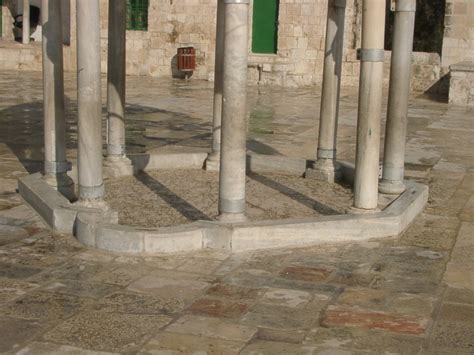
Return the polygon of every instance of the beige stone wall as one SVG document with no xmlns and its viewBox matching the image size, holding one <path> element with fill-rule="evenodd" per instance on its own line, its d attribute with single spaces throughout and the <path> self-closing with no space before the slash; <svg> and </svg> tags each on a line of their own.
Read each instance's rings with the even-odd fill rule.
<svg viewBox="0 0 474 355">
<path fill-rule="evenodd" d="M 127 31 L 127 72 L 131 75 L 147 75 L 161 77 L 171 77 L 174 71 L 177 48 L 185 46 L 192 46 L 196 48 L 197 58 L 197 68 L 192 77 L 198 79 L 213 79 L 214 72 L 216 0 L 150 0 L 148 31 Z M 324 43 L 327 8 L 327 0 L 280 0 L 278 43 L 278 53 L 270 55 L 252 54 L 250 49 L 252 34 L 250 30 L 249 53 L 249 83 L 256 84 L 280 85 L 293 87 L 321 83 L 324 57 Z M 362 0 L 347 0 L 345 31 L 345 43 L 342 81 L 343 85 L 358 85 L 360 64 L 356 57 L 356 50 L 360 45 L 360 28 Z M 439 78 L 439 56 L 427 53 L 414 53 L 413 78 L 413 89 L 422 90 L 428 87 Z M 71 45 L 64 48 L 65 70 L 75 71 L 76 51 L 76 0 L 71 0 Z M 101 0 L 102 69 L 105 73 L 107 69 L 107 36 L 108 0 Z M 26 59 L 37 60 L 40 48 L 33 45 Z M 15 68 L 42 68 L 36 63 L 20 62 Z M 386 53 L 385 82 L 387 85 L 389 74 L 390 52 Z M 252 27 L 252 3 L 249 10 L 250 29 Z M 3 49 L 0 56 L 4 56 Z"/>
<path fill-rule="evenodd" d="M 443 43 L 442 58 L 442 67 L 446 68 L 456 63 L 474 59 L 474 0 L 446 0 L 445 25 L 445 31 Z"/>
</svg>

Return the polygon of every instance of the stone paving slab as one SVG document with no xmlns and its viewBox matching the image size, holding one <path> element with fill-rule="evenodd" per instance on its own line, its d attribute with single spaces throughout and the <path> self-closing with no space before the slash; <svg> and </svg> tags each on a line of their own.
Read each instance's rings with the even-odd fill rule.
<svg viewBox="0 0 474 355">
<path fill-rule="evenodd" d="M 69 236 L 51 233 L 29 208 L 22 203 L 15 191 L 14 177 L 26 174 L 25 168 L 41 166 L 42 135 L 26 132 L 25 123 L 29 119 L 29 130 L 41 131 L 41 76 L 33 74 L 0 73 L 0 93 L 5 99 L 0 102 L 0 173 L 0 228 L 7 232 L 0 248 L 0 353 L 36 354 L 189 353 L 193 352 L 260 354 L 274 353 L 299 354 L 472 354 L 474 291 L 471 279 L 474 259 L 469 257 L 472 240 L 472 203 L 474 192 L 474 155 L 472 151 L 472 109 L 462 109 L 420 98 L 410 102 L 408 136 L 411 148 L 408 155 L 421 148 L 411 159 L 410 171 L 423 172 L 413 177 L 431 187 L 430 199 L 426 210 L 400 238 L 320 246 L 235 253 L 203 250 L 195 253 L 153 256 L 108 254 L 86 249 Z M 258 96 L 272 111 L 267 121 L 257 122 L 256 106 L 250 107 L 251 123 L 249 149 L 272 154 L 280 153 L 292 157 L 314 158 L 316 130 L 314 117 L 319 100 L 315 90 L 282 92 L 274 97 L 270 88 L 263 88 Z M 168 99 L 180 93 L 167 83 L 130 78 L 130 149 L 137 153 L 169 144 L 162 138 L 144 140 L 140 125 L 152 125 L 155 132 L 168 128 L 164 135 L 177 141 L 181 135 L 172 135 L 170 125 L 174 119 L 181 128 L 192 122 L 198 135 L 210 129 L 210 113 L 196 105 L 176 105 Z M 354 92 L 344 92 L 341 110 L 338 151 L 342 159 L 353 160 L 357 100 Z M 74 101 L 70 100 L 68 107 L 68 157 L 75 160 Z M 209 135 L 178 142 L 191 150 L 209 146 Z M 22 83 L 23 89 L 11 96 L 8 80 Z M 74 97 L 75 80 L 66 77 L 67 96 Z M 298 117 L 298 130 L 291 131 L 293 117 Z M 200 91 L 198 102 L 211 94 Z M 194 95 L 192 90 L 185 90 L 187 95 Z"/>
</svg>

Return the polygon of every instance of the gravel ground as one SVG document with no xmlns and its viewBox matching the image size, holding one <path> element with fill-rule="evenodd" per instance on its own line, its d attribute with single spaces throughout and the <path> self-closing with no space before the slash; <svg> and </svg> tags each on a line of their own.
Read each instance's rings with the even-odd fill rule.
<svg viewBox="0 0 474 355">
<path fill-rule="evenodd" d="M 147 227 L 162 227 L 189 223 L 196 220 L 211 220 L 217 215 L 218 195 L 218 173 L 201 170 L 164 170 L 142 173 L 136 176 L 109 180 L 106 183 L 106 200 L 114 210 L 118 211 L 120 223 L 129 225 Z M 349 188 L 338 185 L 333 185 L 313 180 L 307 180 L 299 177 L 271 174 L 250 173 L 247 177 L 247 217 L 252 221 L 275 219 L 311 217 L 344 213 L 351 203 L 352 193 Z"/>
</svg>

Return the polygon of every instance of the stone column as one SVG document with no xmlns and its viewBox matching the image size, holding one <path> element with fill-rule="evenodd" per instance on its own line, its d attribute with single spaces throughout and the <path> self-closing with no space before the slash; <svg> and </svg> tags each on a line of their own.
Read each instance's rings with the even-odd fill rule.
<svg viewBox="0 0 474 355">
<path fill-rule="evenodd" d="M 213 120 L 212 137 L 212 151 L 207 158 L 205 166 L 207 170 L 215 171 L 219 170 L 221 143 L 222 102 L 223 78 L 224 43 L 225 19 L 225 7 L 224 0 L 217 0 L 217 7 L 216 32 L 215 64 L 214 91 Z"/>
<path fill-rule="evenodd" d="M 241 221 L 245 220 L 246 150 L 246 98 L 248 51 L 248 20 L 249 0 L 224 0 L 225 6 L 225 25 L 223 91 L 223 107 L 220 173 L 219 206 L 219 219 L 226 222 Z"/>
<path fill-rule="evenodd" d="M 101 85 L 100 11 L 99 0 L 79 0 L 77 4 L 77 47 L 78 93 L 78 161 L 79 199 L 82 204 L 94 207 L 103 205 L 102 199 L 104 192 L 102 169 L 102 143 L 101 104 Z"/>
<path fill-rule="evenodd" d="M 360 77 L 356 156 L 356 164 L 354 184 L 354 211 L 373 211 L 377 209 L 378 197 L 378 188 L 380 137 L 380 119 L 382 102 L 383 78 L 384 44 L 385 14 L 385 0 L 363 0 L 362 27 L 362 47 L 360 51 L 361 68 Z"/>
<path fill-rule="evenodd" d="M 379 190 L 381 193 L 396 194 L 402 193 L 406 188 L 403 182 L 404 176 L 405 150 L 406 138 L 408 103 L 410 90 L 411 68 L 414 32 L 416 5 L 416 0 L 395 0 L 394 7 L 395 14 L 392 51 L 390 81 L 387 118 L 382 181 L 379 185 Z"/>
<path fill-rule="evenodd" d="M 23 0 L 23 14 L 22 19 L 23 17 L 22 28 L 22 44 L 26 44 L 30 43 L 30 0 Z"/>
<path fill-rule="evenodd" d="M 320 116 L 319 134 L 317 156 L 317 161 L 306 172 L 306 177 L 330 182 L 334 182 L 339 179 L 341 175 L 336 160 L 336 145 L 340 90 L 344 37 L 344 27 L 346 0 L 330 0 L 328 4 L 328 13 L 326 30 L 325 51 L 325 55 L 322 90 Z"/>
<path fill-rule="evenodd" d="M 130 160 L 126 157 L 125 144 L 125 108 L 126 86 L 126 15 L 127 8 L 125 0 L 109 0 L 108 35 L 108 62 L 107 85 L 107 108 L 108 116 L 107 123 L 107 157 L 105 160 L 105 169 L 109 175 L 115 177 L 129 175 L 133 175 L 133 168 Z"/>
<path fill-rule="evenodd" d="M 62 0 L 42 0 L 42 40 L 43 74 L 44 116 L 44 142 L 45 160 L 44 165 L 45 175 L 44 177 L 47 182 L 70 200 L 74 199 L 74 189 L 73 180 L 66 174 L 70 169 L 70 164 L 66 159 L 65 125 L 64 102 L 63 55 L 61 8 L 61 4 Z"/>
</svg>

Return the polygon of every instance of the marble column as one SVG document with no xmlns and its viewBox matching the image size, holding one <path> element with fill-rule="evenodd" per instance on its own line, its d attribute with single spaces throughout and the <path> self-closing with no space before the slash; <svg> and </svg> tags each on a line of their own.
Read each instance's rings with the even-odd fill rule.
<svg viewBox="0 0 474 355">
<path fill-rule="evenodd" d="M 99 0 L 79 0 L 77 4 L 77 53 L 78 115 L 78 161 L 79 203 L 93 207 L 100 207 L 104 204 L 103 199 L 104 190 L 102 168 L 102 159 L 101 84 L 100 9 Z"/>
<path fill-rule="evenodd" d="M 354 185 L 354 212 L 369 212 L 377 210 L 378 198 L 379 159 L 380 151 L 380 121 L 382 102 L 383 80 L 385 12 L 386 0 L 364 0 L 362 18 L 362 47 L 359 54 L 361 62 L 357 132 L 356 163 Z"/>
<path fill-rule="evenodd" d="M 205 166 L 206 170 L 219 171 L 221 143 L 221 134 L 223 86 L 223 65 L 224 55 L 225 7 L 224 0 L 217 0 L 217 7 L 216 32 L 215 64 L 214 89 L 213 118 L 212 139 L 212 151 L 208 156 Z"/>
<path fill-rule="evenodd" d="M 23 17 L 22 24 L 22 44 L 26 44 L 30 43 L 30 0 L 23 0 L 23 12 L 22 19 Z"/>
<path fill-rule="evenodd" d="M 108 37 L 108 62 L 107 85 L 107 156 L 104 163 L 105 168 L 108 174 L 114 177 L 130 175 L 133 175 L 133 168 L 130 160 L 126 157 L 125 144 L 125 114 L 126 80 L 126 31 L 127 9 L 126 0 L 109 0 Z"/>
<path fill-rule="evenodd" d="M 42 0 L 42 46 L 43 68 L 44 124 L 44 139 L 45 149 L 44 170 L 45 172 L 44 179 L 52 186 L 70 200 L 74 200 L 74 185 L 72 180 L 67 174 L 71 167 L 66 158 L 65 124 L 64 101 L 63 54 L 61 8 L 61 0 Z"/>
<path fill-rule="evenodd" d="M 342 67 L 344 36 L 344 29 L 346 0 L 330 0 L 328 4 L 328 12 L 326 30 L 325 55 L 321 102 L 319 132 L 317 155 L 317 160 L 311 168 L 307 169 L 305 177 L 330 182 L 334 182 L 341 177 L 340 168 L 337 164 L 336 155 L 337 125 L 338 121 L 340 89 Z"/>
<path fill-rule="evenodd" d="M 249 0 L 224 0 L 225 6 L 225 22 L 223 92 L 223 106 L 221 146 L 220 175 L 219 198 L 219 214 L 218 219 L 225 222 L 236 222 L 245 220 L 245 212 L 246 156 L 246 105 L 248 50 L 248 22 Z"/>
<path fill-rule="evenodd" d="M 388 105 L 382 180 L 379 185 L 379 191 L 382 193 L 393 194 L 399 194 L 405 191 L 404 178 L 405 151 L 407 123 L 408 103 L 410 90 L 411 68 L 415 20 L 416 4 L 416 0 L 396 0 L 394 9 L 395 13 L 392 47 L 390 81 Z"/>
</svg>

